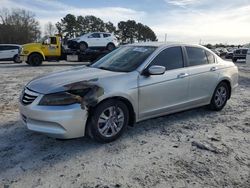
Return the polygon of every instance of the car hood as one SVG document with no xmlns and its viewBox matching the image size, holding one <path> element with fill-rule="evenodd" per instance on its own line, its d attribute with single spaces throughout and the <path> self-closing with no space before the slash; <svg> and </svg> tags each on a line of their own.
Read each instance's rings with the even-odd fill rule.
<svg viewBox="0 0 250 188">
<path fill-rule="evenodd" d="M 36 47 L 40 47 L 41 45 L 41 43 L 28 43 L 21 46 L 25 49 L 26 48 L 34 47 L 32 48 Z"/>
<path fill-rule="evenodd" d="M 125 73 L 117 72 L 113 72 L 105 70 L 83 66 L 79 67 L 59 72 L 49 74 L 44 76 L 38 77 L 29 82 L 26 86 L 29 89 L 42 94 L 46 94 L 59 92 L 69 90 L 69 86 L 75 84 L 76 86 L 79 82 L 81 85 L 85 83 L 87 85 L 89 83 L 98 85 L 100 79 L 115 76 L 122 74 L 126 74 Z"/>
</svg>

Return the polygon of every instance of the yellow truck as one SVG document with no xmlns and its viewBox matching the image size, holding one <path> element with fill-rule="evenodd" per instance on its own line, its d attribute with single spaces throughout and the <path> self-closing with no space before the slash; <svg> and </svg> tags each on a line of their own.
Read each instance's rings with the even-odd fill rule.
<svg viewBox="0 0 250 188">
<path fill-rule="evenodd" d="M 107 54 L 108 52 L 109 51 L 105 51 L 86 49 L 88 50 L 83 51 L 68 49 L 67 50 L 63 48 L 60 35 L 56 35 L 54 36 L 47 36 L 43 38 L 40 42 L 24 44 L 21 48 L 19 55 L 20 56 L 20 60 L 25 62 L 29 65 L 33 66 L 37 66 L 41 65 L 43 61 L 49 61 L 53 60 L 60 61 L 58 60 L 79 61 L 89 61 L 91 62 Z"/>
</svg>

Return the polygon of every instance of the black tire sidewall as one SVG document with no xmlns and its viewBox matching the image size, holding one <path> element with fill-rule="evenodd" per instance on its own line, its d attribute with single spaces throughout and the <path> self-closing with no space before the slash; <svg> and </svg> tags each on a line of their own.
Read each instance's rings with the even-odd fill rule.
<svg viewBox="0 0 250 188">
<path fill-rule="evenodd" d="M 81 42 L 80 41 L 79 46 L 80 51 L 85 51 L 88 47 L 86 43 L 85 42 Z M 81 46 L 84 46 L 84 48 L 81 48 Z"/>
<path fill-rule="evenodd" d="M 107 50 L 112 51 L 114 50 L 115 46 L 114 44 L 110 43 L 107 45 Z"/>
<path fill-rule="evenodd" d="M 228 86 L 225 82 L 221 82 L 220 85 L 219 83 L 215 90 L 210 104 L 210 107 L 212 110 L 219 111 L 223 109 L 227 103 L 227 101 L 229 97 L 229 90 Z M 215 98 L 216 92 L 222 85 L 226 90 L 227 95 L 227 99 L 226 100 L 222 106 L 218 107 L 215 102 Z"/>
<path fill-rule="evenodd" d="M 127 106 L 122 102 L 118 100 L 107 100 L 100 104 L 95 108 L 89 123 L 89 128 L 88 132 L 90 131 L 89 136 L 96 140 L 96 141 L 104 143 L 112 142 L 113 141 L 120 137 L 126 128 L 128 124 L 129 120 L 129 112 Z M 115 136 L 107 138 L 102 135 L 101 134 L 98 130 L 98 120 L 100 116 L 103 111 L 104 110 L 110 106 L 113 106 L 116 105 L 123 111 L 124 115 L 124 124 L 121 130 Z"/>
<path fill-rule="evenodd" d="M 15 55 L 13 59 L 14 63 L 22 63 L 22 60 L 21 62 L 20 57 L 18 60 L 18 55 Z"/>
<path fill-rule="evenodd" d="M 42 58 L 40 54 L 31 54 L 29 57 L 28 61 L 29 63 L 28 64 L 32 66 L 38 66 L 42 64 Z M 38 58 L 38 61 L 34 62 L 34 58 Z"/>
</svg>

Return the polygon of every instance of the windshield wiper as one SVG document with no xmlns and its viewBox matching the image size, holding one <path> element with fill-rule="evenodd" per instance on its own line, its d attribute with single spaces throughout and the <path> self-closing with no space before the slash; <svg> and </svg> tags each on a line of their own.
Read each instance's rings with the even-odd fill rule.
<svg viewBox="0 0 250 188">
<path fill-rule="evenodd" d="M 99 69 L 111 71 L 111 70 L 105 67 L 98 67 Z"/>
</svg>

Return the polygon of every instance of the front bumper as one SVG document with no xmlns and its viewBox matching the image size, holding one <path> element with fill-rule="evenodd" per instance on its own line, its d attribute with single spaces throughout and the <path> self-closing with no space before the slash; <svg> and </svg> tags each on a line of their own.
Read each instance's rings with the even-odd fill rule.
<svg viewBox="0 0 250 188">
<path fill-rule="evenodd" d="M 24 61 L 24 62 L 28 61 L 28 57 L 23 55 L 19 55 L 20 59 L 20 61 Z"/>
<path fill-rule="evenodd" d="M 39 106 L 38 103 L 42 97 L 40 94 L 30 105 L 24 105 L 21 101 L 19 104 L 19 108 L 22 121 L 27 127 L 30 130 L 46 134 L 46 135 L 57 138 L 67 139 L 81 137 L 85 135 L 85 129 L 87 118 L 87 110 L 81 108 L 80 104 L 76 104 L 63 106 Z"/>
</svg>

